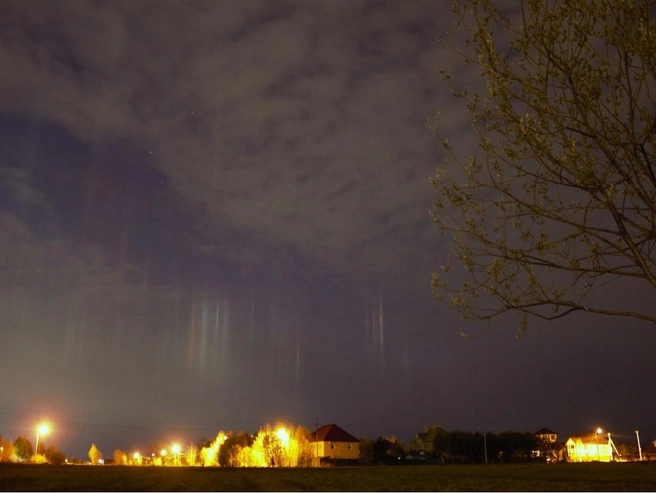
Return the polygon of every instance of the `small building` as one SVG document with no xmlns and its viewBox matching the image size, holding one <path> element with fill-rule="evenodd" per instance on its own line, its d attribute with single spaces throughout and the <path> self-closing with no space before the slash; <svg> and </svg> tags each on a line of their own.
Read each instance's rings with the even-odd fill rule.
<svg viewBox="0 0 656 493">
<path fill-rule="evenodd" d="M 547 428 L 542 428 L 533 434 L 536 436 L 538 448 L 532 452 L 533 457 L 548 462 L 559 462 L 563 460 L 563 452 L 565 448 L 564 444 L 558 442 L 558 434 L 555 432 Z"/>
<path fill-rule="evenodd" d="M 320 462 L 327 463 L 344 463 L 357 462 L 360 454 L 359 443 L 358 439 L 335 424 L 330 424 L 319 427 L 311 436 L 312 448 L 313 454 Z"/>
<path fill-rule="evenodd" d="M 612 442 L 607 435 L 594 433 L 586 435 L 574 436 L 569 438 L 566 443 L 569 462 L 591 462 L 593 461 L 608 462 L 612 461 Z"/>
<path fill-rule="evenodd" d="M 557 437 L 558 437 L 557 433 L 553 431 L 546 428 L 542 428 L 533 434 L 540 441 L 547 444 L 553 444 L 557 442 Z"/>
</svg>

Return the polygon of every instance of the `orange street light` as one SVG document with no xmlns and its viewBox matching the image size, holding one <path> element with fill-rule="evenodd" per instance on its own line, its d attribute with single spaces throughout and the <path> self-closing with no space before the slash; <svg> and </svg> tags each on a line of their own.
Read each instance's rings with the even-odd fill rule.
<svg viewBox="0 0 656 493">
<path fill-rule="evenodd" d="M 50 432 L 50 428 L 48 424 L 46 423 L 42 423 L 37 426 L 36 431 L 36 440 L 35 455 L 38 455 L 38 450 L 40 434 L 45 436 L 49 434 Z"/>
</svg>

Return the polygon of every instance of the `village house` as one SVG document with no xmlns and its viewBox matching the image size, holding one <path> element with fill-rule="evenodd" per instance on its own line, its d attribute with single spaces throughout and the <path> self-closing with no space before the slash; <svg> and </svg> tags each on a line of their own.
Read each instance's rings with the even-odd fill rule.
<svg viewBox="0 0 656 493">
<path fill-rule="evenodd" d="M 320 463 L 344 463 L 355 462 L 359 460 L 360 451 L 358 439 L 335 424 L 330 424 L 319 427 L 311 436 L 312 450 L 315 458 L 318 458 Z"/>
<path fill-rule="evenodd" d="M 558 437 L 557 433 L 547 428 L 542 428 L 535 432 L 534 435 L 538 442 L 538 449 L 533 451 L 533 457 L 549 462 L 559 462 L 564 460 L 565 445 L 562 443 L 558 443 Z"/>
<path fill-rule="evenodd" d="M 553 444 L 557 442 L 557 433 L 553 431 L 546 428 L 542 428 L 533 434 L 540 441 L 546 444 Z"/>
<path fill-rule="evenodd" d="M 605 435 L 597 433 L 583 435 L 570 437 L 566 443 L 569 462 L 590 462 L 594 461 L 609 462 L 613 460 L 612 454 L 613 450 L 613 445 L 609 435 Z"/>
</svg>

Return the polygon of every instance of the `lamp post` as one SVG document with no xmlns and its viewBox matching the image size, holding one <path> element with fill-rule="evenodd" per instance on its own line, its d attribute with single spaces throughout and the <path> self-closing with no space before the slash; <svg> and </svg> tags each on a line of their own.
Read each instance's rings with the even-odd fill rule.
<svg viewBox="0 0 656 493">
<path fill-rule="evenodd" d="M 179 465 L 179 461 L 180 447 L 177 443 L 172 445 L 171 449 L 174 455 L 174 465 Z"/>
<path fill-rule="evenodd" d="M 595 437 L 597 456 L 597 461 L 601 460 L 600 459 L 599 449 L 598 442 L 598 435 L 602 433 L 602 429 L 601 428 L 597 428 L 597 429 L 595 432 Z"/>
<path fill-rule="evenodd" d="M 35 455 L 38 455 L 38 451 L 39 441 L 40 435 L 46 435 L 49 433 L 50 429 L 48 425 L 44 423 L 41 423 L 41 424 L 37 426 L 36 433 L 36 438 Z"/>
<path fill-rule="evenodd" d="M 635 430 L 636 435 L 637 437 L 637 441 L 639 453 L 639 460 L 642 461 L 642 457 L 640 441 L 639 434 L 639 430 Z"/>
</svg>

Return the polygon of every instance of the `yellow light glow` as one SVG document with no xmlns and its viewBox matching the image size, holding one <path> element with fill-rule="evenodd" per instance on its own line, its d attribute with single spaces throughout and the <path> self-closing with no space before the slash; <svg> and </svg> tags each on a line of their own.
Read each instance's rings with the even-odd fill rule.
<svg viewBox="0 0 656 493">
<path fill-rule="evenodd" d="M 167 455 L 167 451 L 164 449 L 163 448 L 160 452 L 161 456 L 165 456 Z"/>
<path fill-rule="evenodd" d="M 604 431 L 600 428 L 597 428 L 596 433 L 598 434 L 600 434 Z"/>
<path fill-rule="evenodd" d="M 139 452 L 135 452 L 133 455 L 134 460 L 139 460 L 140 456 Z"/>
<path fill-rule="evenodd" d="M 280 440 L 282 442 L 283 446 L 287 447 L 289 443 L 290 438 L 288 433 L 286 429 L 281 427 L 276 430 L 276 435 Z"/>
<path fill-rule="evenodd" d="M 180 445 L 176 443 L 171 446 L 171 449 L 174 454 L 179 454 L 181 450 Z"/>
<path fill-rule="evenodd" d="M 37 429 L 37 433 L 40 435 L 46 435 L 50 433 L 50 426 L 46 423 L 42 423 L 38 425 Z"/>
</svg>

